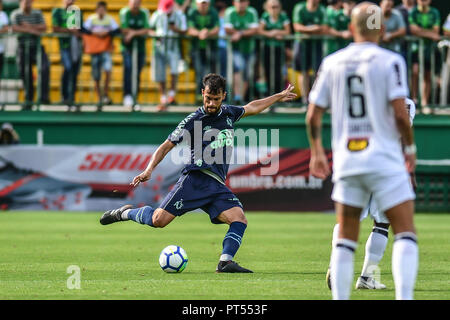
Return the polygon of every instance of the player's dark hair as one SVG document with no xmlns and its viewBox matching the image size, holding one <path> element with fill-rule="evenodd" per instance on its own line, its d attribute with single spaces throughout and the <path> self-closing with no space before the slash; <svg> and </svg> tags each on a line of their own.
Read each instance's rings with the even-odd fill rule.
<svg viewBox="0 0 450 320">
<path fill-rule="evenodd" d="M 220 75 L 218 74 L 211 73 L 206 75 L 203 79 L 202 84 L 203 82 L 203 88 L 204 88 L 208 87 L 211 94 L 218 94 L 226 92 L 226 79 Z"/>
<path fill-rule="evenodd" d="M 97 4 L 96 8 L 102 7 L 107 8 L 107 2 L 105 1 L 98 1 Z"/>
</svg>

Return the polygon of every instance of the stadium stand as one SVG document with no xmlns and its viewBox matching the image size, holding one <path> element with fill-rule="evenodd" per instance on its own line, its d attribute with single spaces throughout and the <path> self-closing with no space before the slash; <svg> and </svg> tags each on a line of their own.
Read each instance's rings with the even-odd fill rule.
<svg viewBox="0 0 450 320">
<path fill-rule="evenodd" d="M 43 39 L 51 64 L 50 93 L 50 98 L 52 102 L 57 102 L 61 101 L 60 93 L 61 77 L 63 70 L 60 59 L 58 38 L 54 37 L 43 37 Z M 114 44 L 112 80 L 110 90 L 111 97 L 114 104 L 122 104 L 123 79 L 122 56 L 120 52 L 120 38 L 114 38 Z M 95 93 L 93 90 L 94 84 L 91 73 L 91 69 L 90 56 L 85 54 L 79 77 L 78 92 L 76 98 L 77 103 L 87 103 L 96 101 Z M 178 90 L 177 100 L 192 104 L 195 100 L 195 75 L 193 70 L 189 70 L 180 75 Z M 146 66 L 142 72 L 141 93 L 141 98 L 144 94 L 146 101 L 154 102 L 156 104 L 159 102 L 158 85 L 150 79 L 150 60 L 148 57 Z M 61 6 L 61 0 L 41 0 L 35 2 L 35 8 L 42 10 L 49 28 L 47 32 L 51 32 L 51 13 L 53 8 Z M 108 11 L 118 23 L 119 21 L 119 11 L 128 2 L 121 0 L 108 0 Z M 82 0 L 78 0 L 76 3 L 83 11 L 85 19 L 95 11 L 96 1 Z M 141 5 L 152 13 L 157 9 L 158 0 L 143 0 Z M 152 48 L 151 41 L 147 41 L 147 56 L 150 57 Z"/>
</svg>

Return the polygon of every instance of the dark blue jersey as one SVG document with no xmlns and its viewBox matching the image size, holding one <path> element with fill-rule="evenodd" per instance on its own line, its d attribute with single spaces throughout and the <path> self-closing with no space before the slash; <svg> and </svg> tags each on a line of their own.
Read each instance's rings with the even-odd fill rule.
<svg viewBox="0 0 450 320">
<path fill-rule="evenodd" d="M 191 152 L 190 161 L 183 170 L 183 173 L 195 170 L 201 170 L 207 173 L 210 172 L 217 176 L 224 182 L 226 178 L 231 158 L 234 141 L 234 123 L 238 121 L 245 113 L 245 108 L 227 105 L 222 105 L 218 113 L 214 115 L 210 115 L 205 112 L 203 107 L 201 107 L 186 117 L 169 136 L 168 140 L 175 144 L 185 141 L 190 147 Z"/>
</svg>

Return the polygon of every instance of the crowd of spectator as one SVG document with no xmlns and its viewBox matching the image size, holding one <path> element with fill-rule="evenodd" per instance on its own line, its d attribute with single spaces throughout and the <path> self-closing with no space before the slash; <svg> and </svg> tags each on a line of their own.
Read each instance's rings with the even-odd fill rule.
<svg viewBox="0 0 450 320">
<path fill-rule="evenodd" d="M 232 4 L 224 0 L 160 0 L 157 10 L 151 14 L 142 5 L 141 0 L 129 0 L 127 6 L 120 10 L 120 21 L 116 21 L 108 12 L 107 1 L 98 1 L 95 14 L 85 18 L 74 0 L 63 0 L 61 8 L 54 8 L 52 15 L 52 32 L 66 34 L 59 39 L 62 66 L 61 93 L 63 103 L 73 107 L 83 53 L 91 55 L 92 75 L 99 104 L 112 104 L 109 92 L 112 68 L 113 36 L 121 35 L 121 51 L 123 59 L 123 103 L 127 106 L 134 106 L 140 89 L 140 74 L 149 58 L 151 63 L 152 80 L 158 83 L 160 98 L 159 110 L 164 111 L 168 105 L 176 103 L 175 99 L 179 74 L 183 71 L 182 61 L 189 60 L 196 73 L 197 95 L 201 95 L 201 78 L 212 71 L 229 77 L 227 66 L 228 52 L 232 51 L 233 98 L 235 103 L 239 104 L 249 100 L 249 91 L 258 78 L 263 78 L 265 83 L 264 94 L 275 93 L 285 88 L 289 67 L 298 72 L 297 84 L 301 90 L 302 102 L 306 103 L 313 78 L 319 67 L 323 57 L 348 45 L 352 38 L 349 28 L 350 16 L 357 0 L 308 0 L 297 3 L 291 15 L 284 11 L 281 0 L 266 0 L 263 14 L 259 14 L 250 4 L 250 0 L 233 0 Z M 450 13 L 441 29 L 441 19 L 439 11 L 431 5 L 431 0 L 403 0 L 401 5 L 394 7 L 394 0 L 380 0 L 385 30 L 381 44 L 385 48 L 399 52 L 410 62 L 412 98 L 424 105 L 429 105 L 432 67 L 431 60 L 446 62 L 435 49 L 442 36 L 450 36 Z M 39 100 L 43 103 L 49 103 L 49 60 L 44 47 L 40 43 L 41 37 L 48 29 L 41 11 L 33 9 L 33 0 L 20 0 L 20 7 L 11 14 L 10 19 L 0 10 L 0 33 L 11 31 L 19 33 L 17 60 L 25 91 L 26 109 L 34 102 L 33 65 L 39 63 Z M 419 47 L 417 42 L 410 42 L 403 40 L 408 34 L 424 39 L 424 84 L 419 96 Z M 152 57 L 147 56 L 146 42 L 149 36 L 153 38 Z M 179 36 L 190 36 L 189 51 L 181 43 Z M 0 60 L 3 59 L 4 46 L 0 41 Z M 170 84 L 166 78 L 167 66 L 170 70 Z M 100 83 L 103 72 L 105 84 Z"/>
</svg>

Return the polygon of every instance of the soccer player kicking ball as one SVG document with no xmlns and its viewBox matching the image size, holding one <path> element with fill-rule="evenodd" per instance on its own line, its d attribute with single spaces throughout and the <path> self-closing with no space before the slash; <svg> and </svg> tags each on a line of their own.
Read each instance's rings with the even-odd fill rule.
<svg viewBox="0 0 450 320">
<path fill-rule="evenodd" d="M 364 2 L 353 8 L 350 27 L 355 43 L 325 58 L 310 96 L 310 103 L 307 115 L 307 128 L 311 151 L 310 170 L 312 175 L 324 179 L 330 174 L 330 168 L 323 148 L 321 134 L 321 121 L 326 108 L 331 106 L 332 122 L 333 177 L 334 186 L 332 197 L 335 203 L 339 230 L 338 238 L 332 251 L 331 264 L 331 289 L 333 299 L 349 299 L 353 280 L 354 258 L 359 232 L 361 210 L 368 204 L 371 194 L 379 210 L 383 211 L 391 224 L 395 238 L 393 246 L 392 263 L 396 299 L 413 299 L 414 287 L 417 275 L 418 263 L 418 247 L 413 220 L 415 195 L 409 180 L 408 171 L 413 172 L 416 160 L 416 148 L 405 105 L 405 99 L 408 95 L 406 65 L 402 56 L 377 46 L 383 30 L 381 9 L 372 3 Z M 400 137 L 406 145 L 403 155 Z"/>
<path fill-rule="evenodd" d="M 363 267 L 355 286 L 356 289 L 384 289 L 387 287 L 377 279 L 376 274 L 379 262 L 380 262 L 384 254 L 388 241 L 388 237 L 389 221 L 383 212 L 379 210 L 371 196 L 368 204 L 364 209 L 360 219 L 362 221 L 369 216 L 374 220 L 374 226 L 366 242 L 365 249 L 365 255 Z M 415 103 L 410 99 L 405 99 L 410 121 L 412 127 L 416 109 Z M 339 224 L 335 224 L 333 232 L 332 248 L 338 240 Z M 327 286 L 331 289 L 331 280 L 330 275 L 331 271 L 329 267 L 326 277 Z M 415 186 L 415 178 L 412 172 L 411 174 L 411 182 L 414 188 Z"/>
<path fill-rule="evenodd" d="M 153 155 L 145 171 L 134 178 L 131 184 L 135 187 L 151 178 L 152 171 L 175 146 L 184 140 L 190 145 L 191 153 L 190 163 L 185 166 L 180 178 L 172 190 L 162 202 L 159 208 L 153 208 L 149 206 L 134 209 L 130 204 L 117 209 L 106 211 L 100 219 L 100 223 L 104 225 L 116 222 L 130 220 L 156 228 L 164 228 L 178 216 L 199 208 L 209 214 L 211 222 L 216 224 L 225 223 L 230 226 L 224 238 L 222 251 L 216 272 L 221 273 L 250 273 L 253 272 L 240 266 L 232 260 L 240 247 L 247 224 L 242 205 L 238 199 L 225 185 L 234 138 L 234 124 L 239 120 L 244 117 L 258 114 L 277 102 L 285 102 L 295 98 L 296 94 L 291 91 L 295 88 L 291 85 L 282 92 L 263 99 L 253 101 L 242 107 L 227 105 L 223 104 L 226 94 L 226 81 L 222 76 L 215 74 L 207 74 L 203 80 L 203 105 L 195 112 L 188 115 L 159 147 Z"/>
</svg>

